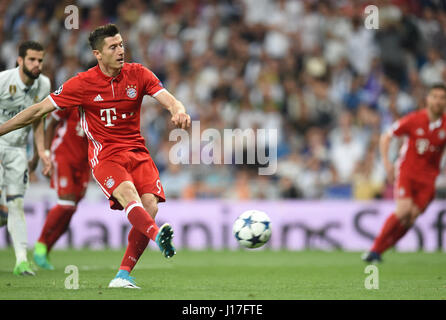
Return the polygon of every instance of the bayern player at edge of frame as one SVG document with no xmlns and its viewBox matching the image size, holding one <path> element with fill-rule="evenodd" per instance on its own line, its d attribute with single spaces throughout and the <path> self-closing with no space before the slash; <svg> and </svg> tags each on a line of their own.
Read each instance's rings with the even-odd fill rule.
<svg viewBox="0 0 446 320">
<path fill-rule="evenodd" d="M 435 187 L 436 179 L 440 172 L 441 161 L 446 145 L 446 116 L 444 112 L 446 108 L 446 85 L 442 83 L 436 83 L 429 88 L 426 98 L 426 107 L 422 109 L 412 112 L 396 121 L 388 131 L 382 134 L 380 142 L 380 151 L 383 163 L 387 173 L 388 182 L 394 183 L 394 196 L 396 204 L 395 210 L 388 216 L 383 225 L 380 232 L 369 251 L 363 254 L 362 259 L 368 263 L 381 262 L 383 253 L 398 242 L 412 227 L 419 216 L 424 212 L 435 197 Z M 391 139 L 395 137 L 405 137 L 404 143 L 400 150 L 400 155 L 394 166 L 390 161 L 388 155 Z"/>
</svg>

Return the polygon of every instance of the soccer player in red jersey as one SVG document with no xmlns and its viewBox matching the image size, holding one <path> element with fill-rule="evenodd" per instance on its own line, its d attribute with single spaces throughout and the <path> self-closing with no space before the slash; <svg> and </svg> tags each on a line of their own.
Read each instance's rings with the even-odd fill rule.
<svg viewBox="0 0 446 320">
<path fill-rule="evenodd" d="M 165 201 L 164 193 L 159 174 L 140 133 L 140 109 L 143 96 L 149 94 L 171 113 L 173 124 L 183 129 L 190 127 L 190 117 L 187 113 L 183 104 L 167 91 L 156 76 L 148 69 L 137 63 L 124 63 L 124 47 L 122 38 L 116 26 L 109 24 L 95 29 L 89 36 L 89 43 L 98 62 L 96 66 L 68 80 L 57 90 L 41 102 L 26 109 L 0 126 L 0 136 L 34 122 L 55 109 L 78 108 L 82 127 L 89 141 L 88 155 L 93 177 L 109 200 L 112 209 L 125 210 L 128 219 L 132 226 L 128 236 L 128 245 L 116 277 L 110 283 L 108 287 L 138 288 L 130 274 L 147 245 L 150 239 L 155 241 L 166 258 L 172 257 L 176 252 L 172 242 L 173 230 L 169 224 L 158 227 L 154 220 L 158 207 L 158 202 Z"/>
<path fill-rule="evenodd" d="M 379 234 L 376 238 L 370 251 L 363 255 L 363 260 L 367 262 L 380 262 L 382 253 L 396 244 L 398 240 L 402 238 L 414 223 L 418 216 L 424 212 L 435 196 L 435 182 L 440 170 L 440 163 L 446 143 L 446 116 L 444 112 L 446 105 L 446 86 L 438 83 L 430 88 L 426 98 L 426 108 L 408 114 L 394 123 L 390 130 L 382 135 L 380 143 L 380 150 L 389 181 L 393 182 L 395 176 L 394 195 L 396 202 L 395 211 L 388 216 Z M 394 167 L 388 158 L 388 154 L 390 142 L 393 136 L 406 138 L 400 150 L 400 155 Z"/>
<path fill-rule="evenodd" d="M 88 163 L 88 141 L 80 124 L 80 119 L 78 110 L 74 108 L 52 111 L 50 119 L 45 132 L 45 142 L 46 152 L 51 155 L 53 166 L 51 177 L 51 187 L 57 191 L 58 197 L 57 204 L 49 211 L 39 238 L 35 245 L 34 252 L 34 260 L 38 266 L 44 269 L 53 270 L 54 268 L 49 261 L 48 256 L 54 244 L 68 228 L 71 219 L 76 210 L 78 202 L 84 197 L 91 173 Z"/>
</svg>

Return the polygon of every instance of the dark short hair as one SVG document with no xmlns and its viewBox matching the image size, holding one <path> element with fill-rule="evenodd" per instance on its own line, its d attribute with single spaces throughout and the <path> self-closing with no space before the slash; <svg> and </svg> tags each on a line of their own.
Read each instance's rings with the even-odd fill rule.
<svg viewBox="0 0 446 320">
<path fill-rule="evenodd" d="M 44 51 L 44 49 L 42 45 L 38 42 L 34 41 L 23 41 L 19 46 L 18 51 L 18 55 L 24 59 L 27 53 L 27 50 Z"/>
<path fill-rule="evenodd" d="M 446 94 L 446 84 L 441 82 L 440 83 L 436 83 L 430 86 L 428 92 L 432 92 L 430 91 L 437 89 L 443 90 Z"/>
<path fill-rule="evenodd" d="M 95 30 L 90 33 L 89 38 L 89 43 L 92 49 L 95 50 L 101 50 L 103 46 L 104 39 L 107 37 L 112 37 L 119 33 L 119 31 L 116 25 L 112 24 L 107 24 L 96 28 Z"/>
</svg>

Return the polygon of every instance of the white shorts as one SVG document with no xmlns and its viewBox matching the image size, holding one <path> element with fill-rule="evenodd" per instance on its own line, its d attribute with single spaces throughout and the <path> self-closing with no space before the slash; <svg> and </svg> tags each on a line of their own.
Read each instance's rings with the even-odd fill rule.
<svg viewBox="0 0 446 320">
<path fill-rule="evenodd" d="M 7 147 L 0 145 L 0 190 L 9 196 L 18 195 L 24 195 L 29 183 L 28 161 L 27 157 L 26 150 L 21 148 Z"/>
</svg>

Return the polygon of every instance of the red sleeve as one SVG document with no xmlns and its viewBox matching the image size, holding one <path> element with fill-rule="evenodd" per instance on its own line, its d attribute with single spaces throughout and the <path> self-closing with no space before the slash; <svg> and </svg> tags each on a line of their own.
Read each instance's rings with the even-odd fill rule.
<svg viewBox="0 0 446 320">
<path fill-rule="evenodd" d="M 82 104 L 82 88 L 81 81 L 79 76 L 75 76 L 67 81 L 49 96 L 54 106 L 58 109 L 63 109 L 72 107 L 76 107 Z"/>
<path fill-rule="evenodd" d="M 162 84 L 161 82 L 152 71 L 141 65 L 141 71 L 143 82 L 143 87 L 144 93 L 153 97 L 154 97 L 159 93 L 165 89 Z"/>
<path fill-rule="evenodd" d="M 391 131 L 393 135 L 400 136 L 407 135 L 409 134 L 412 127 L 413 121 L 415 118 L 414 114 L 410 114 L 406 116 L 405 116 L 394 122 L 391 128 Z"/>
</svg>

